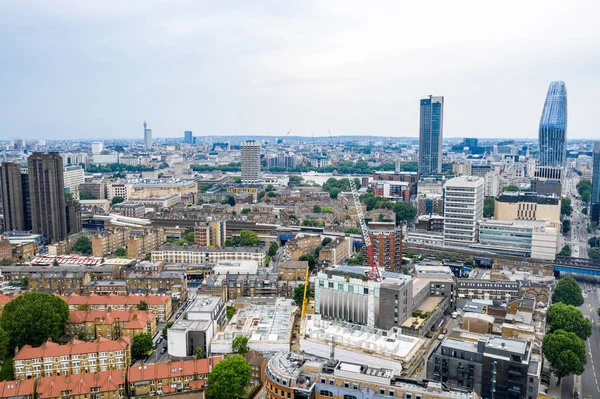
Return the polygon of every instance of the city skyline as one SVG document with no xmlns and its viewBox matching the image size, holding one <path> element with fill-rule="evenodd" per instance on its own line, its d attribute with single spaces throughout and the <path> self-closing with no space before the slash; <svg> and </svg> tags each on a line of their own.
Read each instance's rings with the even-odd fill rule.
<svg viewBox="0 0 600 399">
<path fill-rule="evenodd" d="M 98 2 L 49 4 L 35 0 L 28 3 L 10 2 L 3 4 L 4 15 L 10 15 L 0 29 L 4 37 L 14 38 L 0 44 L 6 71 L 0 79 L 5 91 L 0 108 L 6 137 L 58 139 L 84 137 L 140 138 L 139 121 L 152 120 L 153 138 L 181 136 L 186 129 L 198 135 L 259 135 L 282 136 L 289 130 L 302 136 L 359 135 L 414 137 L 418 136 L 418 99 L 435 92 L 446 97 L 445 137 L 536 137 L 543 94 L 550 81 L 563 80 L 569 87 L 570 138 L 595 138 L 593 117 L 596 100 L 599 34 L 592 29 L 594 10 L 600 6 L 592 2 L 567 6 L 552 3 L 510 4 L 495 8 L 476 3 L 413 5 L 388 4 L 363 6 L 358 3 L 309 3 L 277 5 L 263 3 L 226 5 L 179 1 L 166 5 L 152 1 L 117 5 Z M 570 30 L 559 29 L 546 21 L 558 21 Z"/>
</svg>

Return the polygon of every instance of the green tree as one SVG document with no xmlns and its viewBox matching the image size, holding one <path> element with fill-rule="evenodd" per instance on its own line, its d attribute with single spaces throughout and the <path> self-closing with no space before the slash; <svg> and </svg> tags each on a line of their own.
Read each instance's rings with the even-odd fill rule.
<svg viewBox="0 0 600 399">
<path fill-rule="evenodd" d="M 111 205 L 115 205 L 123 202 L 126 200 L 123 197 L 119 196 L 114 196 L 111 201 Z"/>
<path fill-rule="evenodd" d="M 248 342 L 248 338 L 244 336 L 240 335 L 238 335 L 233 339 L 232 344 L 232 351 L 239 354 L 244 355 L 249 351 Z"/>
<path fill-rule="evenodd" d="M 268 255 L 271 257 L 275 256 L 277 252 L 279 247 L 277 243 L 276 242 L 272 242 L 270 245 L 268 252 Z"/>
<path fill-rule="evenodd" d="M 316 262 L 315 258 L 313 254 L 305 253 L 299 257 L 299 261 L 307 261 L 309 266 L 309 270 L 311 270 L 311 271 L 315 268 L 316 264 Z"/>
<path fill-rule="evenodd" d="M 53 262 L 53 266 L 59 266 L 59 263 L 57 259 L 54 259 Z"/>
<path fill-rule="evenodd" d="M 260 239 L 257 234 L 251 231 L 247 230 L 241 230 L 239 236 L 234 237 L 234 246 L 253 247 L 260 246 Z M 237 243 L 236 241 L 237 238 Z"/>
<path fill-rule="evenodd" d="M 588 215 L 588 209 L 587 207 L 583 207 L 581 213 L 584 215 Z"/>
<path fill-rule="evenodd" d="M 566 305 L 562 302 L 558 302 L 549 307 L 547 313 L 547 323 L 550 328 L 551 333 L 558 330 L 562 330 L 575 333 L 580 338 L 585 341 L 585 340 L 589 339 L 592 333 L 592 326 L 591 321 L 584 317 L 582 311 L 575 307 L 570 305 Z"/>
<path fill-rule="evenodd" d="M 89 309 L 89 304 L 85 303 L 87 304 L 81 304 L 77 306 L 77 310 L 84 311 L 88 311 Z"/>
<path fill-rule="evenodd" d="M 251 209 L 247 208 L 243 208 L 241 211 L 241 213 L 242 215 L 247 214 L 249 214 L 251 211 Z"/>
<path fill-rule="evenodd" d="M 230 195 L 226 197 L 225 202 L 225 203 L 230 205 L 231 206 L 235 206 L 235 197 L 231 195 Z"/>
<path fill-rule="evenodd" d="M 202 347 L 198 346 L 195 349 L 194 347 L 193 356 L 196 357 L 197 359 L 201 359 L 205 357 L 205 353 Z"/>
<path fill-rule="evenodd" d="M 146 355 L 152 350 L 153 343 L 151 335 L 143 332 L 142 334 L 137 335 L 133 338 L 131 346 L 131 353 L 133 358 L 138 359 L 142 358 Z"/>
<path fill-rule="evenodd" d="M 25 277 L 25 276 L 20 279 L 20 286 L 23 287 L 28 287 L 29 283 L 29 281 L 28 277 Z"/>
<path fill-rule="evenodd" d="M 91 254 L 92 250 L 92 245 L 91 241 L 89 237 L 85 235 L 81 235 L 83 236 L 78 237 L 73 246 L 73 249 L 77 252 L 83 255 L 87 255 Z"/>
<path fill-rule="evenodd" d="M 356 227 L 349 227 L 344 230 L 344 233 L 349 234 L 360 234 L 360 230 Z"/>
<path fill-rule="evenodd" d="M 236 311 L 235 307 L 229 306 L 227 306 L 226 309 L 226 315 L 228 319 L 231 319 L 236 312 Z"/>
<path fill-rule="evenodd" d="M 89 191 L 85 190 L 81 190 L 80 192 L 79 190 L 79 199 L 82 200 L 93 200 L 98 199 Z"/>
<path fill-rule="evenodd" d="M 8 354 L 10 352 L 8 351 L 9 345 L 9 336 L 7 332 L 2 328 L 0 326 L 0 360 L 4 360 Z"/>
<path fill-rule="evenodd" d="M 13 264 L 13 260 L 9 258 L 3 258 L 0 262 L 0 266 L 9 266 Z"/>
<path fill-rule="evenodd" d="M 572 252 L 571 248 L 569 245 L 565 245 L 558 254 L 558 255 L 563 256 L 571 256 Z"/>
<path fill-rule="evenodd" d="M 491 218 L 494 216 L 495 202 L 495 198 L 491 197 L 486 197 L 484 201 L 484 217 L 487 218 Z"/>
<path fill-rule="evenodd" d="M 8 334 L 11 348 L 18 346 L 21 347 L 27 344 L 34 346 L 39 346 L 49 338 L 56 342 L 64 334 L 67 321 L 69 317 L 69 307 L 67 303 L 57 296 L 45 293 L 31 292 L 17 297 L 5 305 L 2 313 L 1 326 Z"/>
<path fill-rule="evenodd" d="M 560 211 L 561 215 L 570 216 L 571 216 L 572 212 L 572 210 L 571 199 L 567 197 L 563 197 L 561 200 L 561 206 Z"/>
<path fill-rule="evenodd" d="M 265 189 L 266 192 L 269 192 L 274 191 L 274 186 L 271 184 L 267 184 L 266 188 Z"/>
<path fill-rule="evenodd" d="M 319 205 L 314 205 L 313 208 L 313 213 L 317 213 L 317 214 L 321 213 L 322 209 Z"/>
<path fill-rule="evenodd" d="M 121 247 L 120 247 L 116 249 L 115 254 L 117 256 L 127 256 L 127 250 L 125 248 Z"/>
<path fill-rule="evenodd" d="M 580 375 L 583 373 L 586 362 L 585 343 L 575 333 L 558 330 L 546 335 L 543 340 L 543 354 L 550 363 L 551 368 L 559 380 L 563 377 L 573 374 Z"/>
<path fill-rule="evenodd" d="M 162 337 L 165 338 L 167 337 L 168 333 L 168 329 L 172 327 L 174 323 L 174 322 L 169 321 L 171 322 L 167 322 L 165 326 L 163 328 L 161 332 Z"/>
<path fill-rule="evenodd" d="M 322 245 L 321 247 L 320 245 L 315 248 L 314 253 L 315 258 L 319 258 L 320 251 L 322 250 Z"/>
<path fill-rule="evenodd" d="M 187 241 L 189 243 L 194 243 L 195 241 L 195 237 L 194 232 L 188 232 L 185 236 L 185 241 Z"/>
<path fill-rule="evenodd" d="M 293 295 L 293 299 L 296 305 L 297 306 L 301 306 L 303 305 L 304 293 L 304 288 L 305 284 L 299 284 L 295 289 L 294 287 Z M 310 284 L 307 290 L 307 296 L 311 295 L 310 294 Z"/>
<path fill-rule="evenodd" d="M 148 309 L 148 304 L 144 301 L 140 301 L 140 302 L 136 307 L 137 310 L 147 311 Z"/>
<path fill-rule="evenodd" d="M 513 185 L 507 185 L 503 190 L 503 192 L 518 192 L 519 190 L 519 188 L 517 186 Z"/>
<path fill-rule="evenodd" d="M 567 305 L 577 306 L 575 307 L 581 306 L 584 302 L 584 300 L 580 286 L 577 283 L 571 276 L 567 276 L 560 279 L 556 285 L 552 298 L 553 303 L 561 302 Z"/>
<path fill-rule="evenodd" d="M 396 215 L 396 226 L 404 222 L 409 223 L 413 221 L 416 216 L 416 208 L 409 202 L 395 202 L 392 208 Z"/>
<path fill-rule="evenodd" d="M 236 176 L 234 177 L 233 178 L 233 182 L 236 184 L 241 184 L 242 182 L 242 181 L 241 177 L 237 176 Z"/>
<path fill-rule="evenodd" d="M 321 245 L 323 247 L 324 247 L 332 241 L 333 241 L 332 238 L 328 237 L 326 237 L 322 240 Z"/>
<path fill-rule="evenodd" d="M 571 228 L 571 224 L 570 219 L 564 219 L 562 222 L 562 233 L 566 235 L 567 234 L 570 232 Z"/>
<path fill-rule="evenodd" d="M 600 251 L 594 248 L 590 248 L 588 251 L 588 257 L 591 259 L 596 260 L 600 260 Z"/>
<path fill-rule="evenodd" d="M 246 387 L 250 380 L 252 372 L 252 368 L 247 362 L 243 356 L 239 355 L 234 355 L 227 358 L 215 365 L 209 375 L 208 380 L 208 388 L 206 392 L 207 398 L 212 399 L 229 399 L 246 397 Z"/>
<path fill-rule="evenodd" d="M 348 265 L 353 266 L 360 266 L 363 264 L 362 253 L 363 252 L 359 252 L 356 256 L 349 259 L 348 260 Z"/>
</svg>

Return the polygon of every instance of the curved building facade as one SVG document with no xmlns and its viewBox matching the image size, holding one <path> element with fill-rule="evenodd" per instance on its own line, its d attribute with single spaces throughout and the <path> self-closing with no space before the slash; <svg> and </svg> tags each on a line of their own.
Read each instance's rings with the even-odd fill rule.
<svg viewBox="0 0 600 399">
<path fill-rule="evenodd" d="M 565 165 L 566 159 L 566 141 L 567 119 L 567 94 L 565 82 L 560 81 L 555 81 L 550 84 L 544 106 L 540 122 L 539 133 L 539 166 L 542 168 L 548 167 L 553 168 L 561 168 Z"/>
</svg>

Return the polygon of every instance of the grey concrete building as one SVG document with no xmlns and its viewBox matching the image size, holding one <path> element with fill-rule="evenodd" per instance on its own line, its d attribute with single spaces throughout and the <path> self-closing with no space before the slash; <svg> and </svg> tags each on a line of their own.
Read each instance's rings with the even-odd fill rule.
<svg viewBox="0 0 600 399">
<path fill-rule="evenodd" d="M 413 309 L 413 288 L 412 279 L 405 279 L 387 278 L 380 284 L 379 313 L 379 317 L 377 327 L 385 330 L 389 330 L 393 327 L 399 327 L 406 321 L 411 314 Z"/>
<path fill-rule="evenodd" d="M 21 167 L 18 163 L 3 162 L 0 167 L 0 182 L 1 188 L 4 219 L 4 229 L 7 231 L 24 231 L 31 230 L 31 221 L 28 175 L 21 172 Z"/>
</svg>

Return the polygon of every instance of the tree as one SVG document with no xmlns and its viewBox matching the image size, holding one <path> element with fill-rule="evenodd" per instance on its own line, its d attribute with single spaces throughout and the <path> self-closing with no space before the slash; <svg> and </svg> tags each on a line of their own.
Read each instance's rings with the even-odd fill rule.
<svg viewBox="0 0 600 399">
<path fill-rule="evenodd" d="M 507 185 L 503 190 L 503 192 L 518 192 L 520 188 L 515 185 Z"/>
<path fill-rule="evenodd" d="M 392 208 L 396 215 L 396 226 L 404 222 L 409 223 L 413 221 L 416 216 L 416 208 L 409 202 L 395 202 Z"/>
<path fill-rule="evenodd" d="M 269 192 L 274 191 L 274 186 L 271 184 L 267 184 L 266 188 L 265 189 L 266 192 Z"/>
<path fill-rule="evenodd" d="M 66 201 L 69 201 L 73 200 L 73 194 L 67 191 L 64 192 L 64 197 Z"/>
<path fill-rule="evenodd" d="M 561 200 L 561 209 L 560 211 L 561 215 L 570 216 L 572 213 L 571 199 L 567 197 L 563 197 Z"/>
<path fill-rule="evenodd" d="M 582 375 L 586 363 L 585 344 L 575 333 L 558 330 L 546 335 L 543 340 L 543 353 L 550 363 L 552 370 L 559 380 L 563 377 L 572 374 Z"/>
<path fill-rule="evenodd" d="M 207 398 L 212 399 L 228 399 L 246 397 L 245 389 L 250 380 L 252 372 L 252 368 L 247 362 L 243 356 L 239 355 L 235 355 L 227 358 L 215 365 L 209 375 L 208 380 L 208 388 L 206 391 Z"/>
<path fill-rule="evenodd" d="M 125 248 L 121 247 L 120 247 L 116 249 L 115 254 L 117 256 L 127 256 L 127 250 Z"/>
<path fill-rule="evenodd" d="M 564 219 L 562 223 L 562 233 L 566 235 L 567 234 L 570 232 L 571 228 L 571 224 L 570 219 Z"/>
<path fill-rule="evenodd" d="M 185 241 L 187 241 L 189 243 L 194 243 L 195 241 L 195 237 L 194 232 L 188 232 L 185 236 Z"/>
<path fill-rule="evenodd" d="M 260 246 L 260 239 L 254 232 L 247 230 L 241 230 L 239 236 L 235 236 L 227 243 L 226 241 L 226 246 L 243 247 L 253 247 Z"/>
<path fill-rule="evenodd" d="M 54 259 L 53 262 L 53 266 L 59 266 L 59 263 L 57 259 Z"/>
<path fill-rule="evenodd" d="M 596 260 L 600 260 L 600 251 L 594 248 L 592 248 L 588 250 L 588 257 L 591 259 Z"/>
<path fill-rule="evenodd" d="M 248 214 L 251 212 L 251 209 L 247 208 L 243 208 L 241 211 L 242 216 L 243 215 Z"/>
<path fill-rule="evenodd" d="M 18 346 L 21 347 L 27 344 L 34 346 L 39 346 L 49 338 L 56 342 L 64 334 L 67 321 L 69 317 L 69 307 L 67 303 L 57 296 L 45 293 L 32 292 L 20 295 L 5 305 L 2 313 L 1 326 L 8 334 L 11 348 Z"/>
<path fill-rule="evenodd" d="M 169 321 L 171 322 L 167 322 L 165 326 L 163 328 L 161 332 L 162 337 L 165 338 L 167 337 L 168 333 L 168 329 L 172 327 L 174 323 L 174 322 Z"/>
<path fill-rule="evenodd" d="M 559 280 L 557 284 L 554 292 L 552 296 L 552 302 L 554 303 L 561 302 L 567 305 L 580 306 L 584 303 L 582 292 L 580 287 L 574 279 L 570 276 L 566 276 Z"/>
<path fill-rule="evenodd" d="M 233 339 L 232 344 L 232 351 L 239 354 L 244 355 L 249 351 L 248 342 L 248 338 L 242 335 L 238 335 Z"/>
<path fill-rule="evenodd" d="M 348 265 L 353 266 L 360 266 L 363 264 L 362 253 L 363 252 L 359 252 L 356 256 L 349 259 L 348 260 Z"/>
<path fill-rule="evenodd" d="M 111 205 L 115 205 L 123 202 L 126 200 L 123 197 L 119 196 L 114 196 L 111 201 Z"/>
<path fill-rule="evenodd" d="M 319 258 L 320 251 L 322 250 L 322 245 L 321 247 L 320 245 L 315 248 L 314 253 L 315 258 Z"/>
<path fill-rule="evenodd" d="M 5 330 L 0 327 L 0 360 L 4 360 L 6 357 L 8 353 L 9 343 L 9 336 L 8 334 Z"/>
<path fill-rule="evenodd" d="M 311 271 L 315 268 L 316 264 L 316 262 L 315 258 L 312 254 L 306 253 L 299 257 L 299 261 L 307 261 L 309 266 L 309 270 L 311 270 Z"/>
<path fill-rule="evenodd" d="M 565 245 L 558 254 L 558 255 L 563 256 L 571 256 L 572 252 L 571 248 L 569 245 Z"/>
<path fill-rule="evenodd" d="M 268 252 L 268 255 L 271 257 L 275 256 L 277 252 L 279 247 L 277 243 L 276 242 L 272 242 L 270 245 Z"/>
<path fill-rule="evenodd" d="M 313 213 L 320 214 L 322 210 L 320 206 L 318 205 L 314 205 L 313 208 Z"/>
<path fill-rule="evenodd" d="M 148 304 L 144 301 L 140 301 L 140 302 L 136 307 L 137 310 L 147 311 L 148 309 Z"/>
<path fill-rule="evenodd" d="M 326 237 L 322 240 L 321 245 L 323 247 L 324 247 L 328 244 L 333 241 L 332 238 L 328 237 Z"/>
<path fill-rule="evenodd" d="M 587 207 L 583 207 L 581 213 L 584 215 L 588 215 L 588 209 Z"/>
<path fill-rule="evenodd" d="M 152 338 L 150 334 L 144 333 L 135 336 L 132 341 L 131 348 L 131 353 L 133 358 L 139 359 L 144 357 L 148 352 L 152 350 L 153 343 Z"/>
<path fill-rule="evenodd" d="M 229 306 L 227 306 L 226 309 L 226 315 L 228 319 L 231 319 L 236 312 L 236 311 L 235 307 Z"/>
<path fill-rule="evenodd" d="M 81 235 L 83 236 L 78 237 L 73 246 L 73 249 L 83 255 L 87 255 L 91 254 L 92 250 L 92 245 L 91 241 L 89 237 L 85 235 Z"/>
<path fill-rule="evenodd" d="M 20 286 L 23 287 L 28 287 L 29 283 L 29 281 L 28 277 L 23 276 L 20 280 Z"/>
<path fill-rule="evenodd" d="M 304 288 L 305 284 L 299 284 L 295 289 L 294 287 L 293 295 L 293 299 L 296 305 L 297 306 L 301 306 L 303 305 L 304 295 Z M 310 284 L 307 290 L 307 296 L 309 295 L 310 291 Z"/>
<path fill-rule="evenodd" d="M 550 307 L 547 312 L 547 323 L 550 328 L 551 333 L 558 330 L 562 330 L 575 333 L 578 337 L 585 341 L 585 340 L 589 339 L 592 333 L 592 326 L 591 321 L 584 317 L 582 311 L 575 307 L 570 305 L 566 305 L 562 302 L 558 302 Z"/>
<path fill-rule="evenodd" d="M 581 200 L 585 203 L 589 203 L 590 199 L 591 191 L 591 181 L 588 179 L 583 179 L 581 180 L 580 180 L 576 187 L 581 197 Z"/>
<path fill-rule="evenodd" d="M 242 181 L 241 177 L 237 176 L 236 176 L 234 177 L 233 178 L 233 182 L 237 184 L 241 184 L 242 182 Z"/>
<path fill-rule="evenodd" d="M 491 218 L 494 216 L 495 202 L 495 198 L 491 197 L 486 197 L 484 201 L 484 215 L 482 215 L 486 218 Z"/>
<path fill-rule="evenodd" d="M 80 192 L 79 190 L 79 199 L 82 200 L 91 200 L 98 199 L 89 191 L 85 190 L 81 190 Z"/>
<path fill-rule="evenodd" d="M 9 266 L 13 264 L 13 260 L 9 258 L 4 258 L 0 261 L 0 265 L 3 266 Z"/>
<path fill-rule="evenodd" d="M 197 358 L 197 359 L 201 359 L 205 357 L 205 353 L 202 347 L 198 346 L 194 349 L 193 354 L 193 356 Z"/>
<path fill-rule="evenodd" d="M 231 195 L 230 195 L 226 197 L 225 202 L 225 203 L 230 205 L 231 206 L 235 206 L 235 197 Z"/>
<path fill-rule="evenodd" d="M 349 227 L 344 230 L 344 233 L 349 234 L 360 234 L 360 230 L 356 227 Z"/>
</svg>

